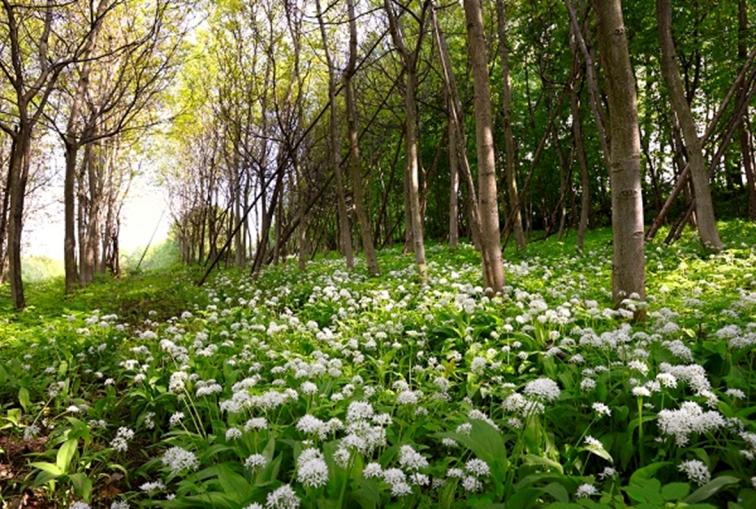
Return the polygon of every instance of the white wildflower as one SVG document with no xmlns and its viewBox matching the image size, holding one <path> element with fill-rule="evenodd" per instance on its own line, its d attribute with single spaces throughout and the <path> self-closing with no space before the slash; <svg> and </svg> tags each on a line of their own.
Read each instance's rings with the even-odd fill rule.
<svg viewBox="0 0 756 509">
<path fill-rule="evenodd" d="M 579 486 L 576 492 L 576 498 L 585 498 L 594 495 L 599 494 L 597 489 L 593 484 L 584 483 Z"/>
<path fill-rule="evenodd" d="M 171 473 L 175 475 L 184 470 L 195 470 L 199 465 L 199 461 L 195 454 L 178 446 L 173 446 L 164 453 L 162 460 L 163 464 L 169 467 Z"/>
<path fill-rule="evenodd" d="M 301 501 L 294 490 L 289 484 L 282 485 L 274 491 L 268 494 L 266 502 L 266 508 L 271 509 L 297 509 L 300 505 Z"/>
<path fill-rule="evenodd" d="M 710 482 L 711 475 L 705 464 L 699 460 L 689 460 L 678 465 L 678 470 L 685 473 L 690 481 L 696 482 L 700 486 Z"/>
</svg>

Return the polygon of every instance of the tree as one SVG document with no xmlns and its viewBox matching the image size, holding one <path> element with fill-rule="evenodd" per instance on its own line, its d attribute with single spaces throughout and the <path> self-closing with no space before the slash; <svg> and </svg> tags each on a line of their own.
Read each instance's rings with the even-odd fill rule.
<svg viewBox="0 0 756 509">
<path fill-rule="evenodd" d="M 496 0 L 497 24 L 499 39 L 499 47 L 502 70 L 502 109 L 504 133 L 505 159 L 506 164 L 505 175 L 510 211 L 507 215 L 512 227 L 508 229 L 513 232 L 518 251 L 526 248 L 526 242 L 522 225 L 522 219 L 519 194 L 517 189 L 516 172 L 517 165 L 514 136 L 512 125 L 512 87 L 510 78 L 509 59 L 509 46 L 506 25 L 506 15 L 504 0 Z"/>
<path fill-rule="evenodd" d="M 357 109 L 355 101 L 352 79 L 356 71 L 357 57 L 357 30 L 354 0 L 347 0 L 347 4 L 349 20 L 349 59 L 343 76 L 347 118 L 347 126 L 350 149 L 349 164 L 351 171 L 355 209 L 360 227 L 363 248 L 366 258 L 368 273 L 373 276 L 378 275 L 379 270 L 376 252 L 372 238 L 372 232 L 366 210 L 361 170 L 359 144 Z"/>
<path fill-rule="evenodd" d="M 341 245 L 344 251 L 347 267 L 351 271 L 354 267 L 354 261 L 350 227 L 347 211 L 341 162 L 341 155 L 340 132 L 338 120 L 337 97 L 337 72 L 329 46 L 322 12 L 320 4 L 320 0 L 316 0 L 317 14 L 329 76 L 328 87 L 330 122 L 330 164 L 335 176 L 338 205 Z"/>
<path fill-rule="evenodd" d="M 482 8 L 478 0 L 464 0 L 464 7 L 467 25 L 468 42 L 474 81 L 474 102 L 479 192 L 479 207 L 481 222 L 481 251 L 485 286 L 495 293 L 501 292 L 505 280 L 499 229 L 498 202 L 491 110 L 488 65 L 484 33 Z"/>
<path fill-rule="evenodd" d="M 50 97 L 63 70 L 78 57 L 90 33 L 71 32 L 68 5 L 58 5 L 52 0 L 47 0 L 44 5 L 27 6 L 2 0 L 2 10 L 7 18 L 2 25 L 7 31 L 0 36 L 2 43 L 8 50 L 1 53 L 0 70 L 12 87 L 12 104 L 16 114 L 8 121 L 0 122 L 0 128 L 12 138 L 12 145 L 8 166 L 8 174 L 6 183 L 9 212 L 7 246 L 12 301 L 15 308 L 21 311 L 26 304 L 21 273 L 21 250 L 25 194 L 28 181 L 32 140 L 33 133 L 46 108 Z"/>
<path fill-rule="evenodd" d="M 617 307 L 628 297 L 645 299 L 645 264 L 643 210 L 641 191 L 640 143 L 635 82 L 629 56 L 626 33 L 622 12 L 621 0 L 593 0 L 598 30 L 598 40 L 606 82 L 606 89 L 610 123 L 610 137 L 612 220 L 613 250 L 612 275 L 612 298 Z M 638 310 L 637 317 L 642 318 L 642 311 Z"/>
<path fill-rule="evenodd" d="M 412 50 L 407 47 L 403 26 L 392 4 L 394 0 L 384 0 L 384 6 L 389 20 L 391 36 L 395 47 L 401 58 L 404 74 L 405 135 L 405 161 L 406 169 L 405 174 L 407 185 L 409 208 L 409 222 L 406 226 L 412 236 L 412 244 L 419 281 L 424 285 L 427 281 L 427 268 L 423 236 L 423 222 L 420 208 L 419 191 L 418 145 L 416 93 L 418 74 L 418 59 L 425 32 L 425 22 L 426 14 L 429 4 L 428 0 L 423 1 L 420 15 L 412 13 L 412 17 L 417 20 L 419 32 Z M 408 7 L 402 6 L 403 10 L 409 11 Z"/>
<path fill-rule="evenodd" d="M 718 233 L 709 183 L 708 172 L 704 158 L 701 140 L 697 132 L 696 124 L 684 90 L 679 70 L 677 66 L 675 45 L 672 36 L 672 12 L 670 0 L 657 0 L 656 5 L 657 9 L 658 31 L 662 57 L 661 61 L 662 73 L 668 88 L 670 101 L 682 132 L 689 159 L 691 178 L 695 192 L 696 212 L 696 219 L 700 239 L 705 248 L 719 251 L 724 247 Z"/>
</svg>

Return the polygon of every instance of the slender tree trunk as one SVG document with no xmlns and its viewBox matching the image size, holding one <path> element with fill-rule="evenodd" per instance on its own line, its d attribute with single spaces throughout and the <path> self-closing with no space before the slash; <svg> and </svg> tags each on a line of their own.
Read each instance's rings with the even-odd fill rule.
<svg viewBox="0 0 756 509">
<path fill-rule="evenodd" d="M 355 210 L 360 226 L 361 239 L 366 258 L 368 273 L 372 276 L 377 276 L 379 272 L 376 250 L 372 240 L 371 227 L 365 207 L 364 189 L 362 182 L 361 162 L 359 148 L 359 142 L 358 121 L 352 79 L 355 73 L 357 58 L 357 33 L 354 0 L 347 0 L 350 39 L 349 40 L 349 59 L 347 67 L 344 72 L 344 82 L 348 135 L 350 146 L 350 164 L 352 179 Z"/>
<path fill-rule="evenodd" d="M 88 144 L 88 157 L 84 162 L 89 193 L 85 236 L 79 240 L 82 246 L 83 256 L 81 260 L 80 282 L 85 286 L 93 282 L 97 263 L 97 252 L 101 219 L 102 196 L 101 189 L 101 167 L 102 163 L 99 152 L 103 149 L 100 145 Z"/>
<path fill-rule="evenodd" d="M 448 123 L 448 152 L 450 171 L 449 231 L 449 245 L 452 250 L 457 249 L 459 241 L 459 227 L 458 223 L 459 209 L 459 173 L 457 155 L 456 127 L 450 113 Z M 448 93 L 447 94 L 447 103 L 449 111 L 454 107 Z"/>
<path fill-rule="evenodd" d="M 8 239 L 7 244 L 11 297 L 16 310 L 23 310 L 26 304 L 21 271 L 21 254 L 24 206 L 26 186 L 28 178 L 31 150 L 31 126 L 28 120 L 24 121 L 22 114 L 14 145 L 14 149 L 11 154 L 9 164 L 8 187 L 10 195 L 9 206 Z"/>
<path fill-rule="evenodd" d="M 662 73 L 669 90 L 670 100 L 675 114 L 679 121 L 688 153 L 691 172 L 691 178 L 696 192 L 696 214 L 699 236 L 704 248 L 719 251 L 724 247 L 718 233 L 709 183 L 708 173 L 703 155 L 702 144 L 685 93 L 677 64 L 676 53 L 671 28 L 672 17 L 670 0 L 656 0 L 659 38 L 662 52 Z"/>
<path fill-rule="evenodd" d="M 79 277 L 77 268 L 76 245 L 76 235 L 75 231 L 76 225 L 76 167 L 78 148 L 78 143 L 74 140 L 65 142 L 65 166 L 64 191 L 64 261 L 65 283 L 65 293 L 68 294 L 78 287 L 79 281 Z"/>
<path fill-rule="evenodd" d="M 3 185 L 3 197 L 0 212 L 0 283 L 4 282 L 6 277 L 7 246 L 10 197 L 10 188 L 9 190 L 10 178 L 6 173 Z M 11 139 L 10 151 L 8 157 L 10 163 L 10 158 L 15 148 L 15 140 Z"/>
<path fill-rule="evenodd" d="M 295 164 L 295 173 L 297 181 L 297 208 L 299 221 L 298 230 L 298 269 L 303 272 L 306 270 L 306 263 L 308 254 L 307 245 L 307 226 L 308 226 L 306 209 L 307 205 L 307 186 L 300 163 L 297 161 Z"/>
<path fill-rule="evenodd" d="M 580 26 L 575 9 L 572 4 L 571 0 L 565 0 L 565 4 L 567 8 L 571 24 L 570 29 L 578 48 L 583 55 L 585 63 L 589 102 L 596 126 L 604 161 L 606 165 L 607 174 L 611 174 L 610 153 L 610 149 L 611 141 L 610 136 L 605 127 L 604 115 L 601 106 L 598 81 L 593 55 L 589 49 Z"/>
<path fill-rule="evenodd" d="M 517 187 L 516 174 L 517 165 L 514 136 L 512 125 L 512 91 L 509 68 L 509 53 L 504 0 L 496 0 L 497 20 L 500 54 L 502 69 L 502 105 L 506 167 L 505 172 L 509 205 L 510 210 L 505 215 L 512 220 L 512 230 L 515 240 L 517 250 L 523 250 L 526 246 L 526 241 L 523 230 L 520 200 Z"/>
<path fill-rule="evenodd" d="M 643 206 L 641 192 L 640 146 L 635 82 L 629 56 L 620 0 L 592 0 L 597 20 L 600 50 L 606 74 L 608 107 L 611 121 L 611 170 L 610 179 L 612 202 L 613 261 L 612 270 L 612 296 L 614 304 L 618 305 L 627 297 L 645 298 L 645 268 Z M 643 311 L 637 311 L 636 318 L 643 319 Z"/>
<path fill-rule="evenodd" d="M 480 214 L 477 195 L 467 154 L 466 137 L 463 124 L 462 104 L 460 99 L 455 77 L 451 64 L 451 58 L 445 36 L 441 29 L 436 14 L 434 7 L 431 11 L 431 20 L 435 34 L 442 66 L 445 89 L 450 101 L 449 112 L 449 117 L 455 131 L 453 139 L 457 143 L 451 146 L 456 149 L 457 167 L 467 188 L 466 201 L 469 217 L 471 237 L 476 250 L 481 250 L 481 229 Z"/>
<path fill-rule="evenodd" d="M 754 163 L 754 154 L 751 140 L 749 116 L 749 109 L 746 103 L 739 134 L 739 138 L 742 160 L 743 169 L 746 179 L 748 198 L 748 217 L 756 221 L 756 170 Z M 738 5 L 738 60 L 745 63 L 747 59 L 747 45 L 748 27 L 747 4 L 746 0 L 739 0 Z M 747 93 L 747 86 L 744 84 L 739 88 L 738 93 L 740 97 L 740 102 Z"/>
<path fill-rule="evenodd" d="M 493 125 L 491 114 L 489 80 L 482 10 L 479 0 L 464 0 L 464 8 L 466 17 L 469 52 L 471 57 L 474 86 L 474 102 L 479 188 L 479 206 L 481 222 L 481 248 L 485 287 L 491 289 L 494 294 L 500 293 L 505 282 L 499 226 L 498 204 L 493 137 Z"/>
<path fill-rule="evenodd" d="M 422 217 L 420 212 L 419 191 L 418 144 L 416 126 L 416 108 L 415 97 L 417 76 L 415 70 L 407 73 L 405 96 L 406 134 L 405 156 L 407 165 L 408 187 L 408 196 L 410 204 L 412 243 L 419 280 L 421 284 L 427 283 L 427 269 L 424 245 Z"/>
<path fill-rule="evenodd" d="M 79 284 L 82 276 L 77 270 L 75 225 L 76 169 L 78 152 L 82 142 L 82 132 L 92 129 L 80 129 L 82 120 L 79 116 L 85 105 L 89 88 L 92 62 L 89 58 L 93 53 L 102 24 L 102 19 L 110 4 L 109 0 L 100 0 L 94 16 L 95 22 L 88 38 L 82 55 L 83 59 L 74 97 L 68 118 L 66 132 L 62 135 L 65 147 L 65 154 L 66 168 L 64 180 L 64 252 L 65 294 L 71 293 Z M 85 240 L 79 237 L 79 243 Z M 80 258 L 79 262 L 84 263 Z"/>
<path fill-rule="evenodd" d="M 346 260 L 347 270 L 352 271 L 354 267 L 354 258 L 351 240 L 351 230 L 347 211 L 344 182 L 341 166 L 341 152 L 340 133 L 338 121 L 337 96 L 337 84 L 336 69 L 328 45 L 328 40 L 322 15 L 320 0 L 316 0 L 317 12 L 329 76 L 329 87 L 330 137 L 330 164 L 335 176 L 338 205 L 339 228 L 341 244 Z"/>
<path fill-rule="evenodd" d="M 579 224 L 577 234 L 576 246 L 579 251 L 583 250 L 585 236 L 588 226 L 591 205 L 590 192 L 590 178 L 588 165 L 583 140 L 582 113 L 580 107 L 580 100 L 577 88 L 577 84 L 574 82 L 570 89 L 570 104 L 571 108 L 573 136 L 575 143 L 575 150 L 581 178 L 581 203 Z M 574 38 L 571 38 L 571 44 L 573 57 L 576 67 L 580 65 L 578 59 Z"/>
<path fill-rule="evenodd" d="M 419 186 L 418 148 L 416 95 L 417 81 L 417 60 L 424 30 L 424 21 L 427 2 L 423 4 L 423 13 L 419 27 L 420 33 L 414 51 L 410 52 L 404 41 L 403 29 L 391 5 L 389 0 L 384 0 L 384 5 L 389 19 L 391 35 L 395 46 L 401 56 L 405 72 L 404 102 L 405 108 L 405 155 L 407 190 L 407 198 L 409 202 L 410 222 L 407 227 L 412 233 L 412 242 L 418 278 L 421 285 L 427 284 L 427 268 L 423 236 L 423 226 L 419 198 Z"/>
</svg>

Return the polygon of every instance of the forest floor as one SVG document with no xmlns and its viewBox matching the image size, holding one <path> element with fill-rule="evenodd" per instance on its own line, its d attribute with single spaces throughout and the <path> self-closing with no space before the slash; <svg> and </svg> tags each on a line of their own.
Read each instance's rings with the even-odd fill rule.
<svg viewBox="0 0 756 509">
<path fill-rule="evenodd" d="M 177 268 L 100 281 L 64 300 L 59 279 L 29 286 L 29 309 L 17 314 L 8 307 L 7 286 L 0 287 L 0 455 L 0 503 L 4 507 L 190 507 L 247 508 L 403 507 L 604 508 L 627 507 L 756 508 L 756 375 L 753 370 L 756 341 L 756 224 L 736 221 L 719 224 L 726 250 L 706 255 L 692 232 L 670 247 L 654 240 L 646 249 L 647 301 L 628 299 L 620 310 L 611 308 L 611 232 L 589 232 L 583 254 L 576 251 L 573 237 L 532 242 L 524 252 L 505 251 L 507 283 L 503 296 L 485 297 L 478 254 L 468 245 L 451 252 L 445 244 L 428 245 L 429 285 L 417 286 L 413 259 L 394 247 L 380 252 L 381 277 L 368 278 L 362 265 L 351 275 L 337 256 L 315 259 L 302 274 L 291 264 L 266 268 L 256 282 L 240 269 L 222 269 L 203 287 L 194 286 L 198 270 Z M 638 306 L 647 307 L 647 319 L 635 324 L 629 317 Z"/>
</svg>

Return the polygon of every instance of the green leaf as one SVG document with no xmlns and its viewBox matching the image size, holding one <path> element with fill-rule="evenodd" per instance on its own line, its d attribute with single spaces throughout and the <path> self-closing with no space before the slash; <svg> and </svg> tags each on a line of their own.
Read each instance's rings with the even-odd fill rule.
<svg viewBox="0 0 756 509">
<path fill-rule="evenodd" d="M 545 457 L 535 455 L 531 454 L 526 454 L 523 458 L 524 463 L 529 464 L 539 465 L 546 466 L 559 472 L 559 473 L 563 473 L 563 467 L 560 463 Z"/>
<path fill-rule="evenodd" d="M 439 433 L 433 436 L 445 438 L 451 438 L 460 443 L 472 451 L 477 457 L 490 465 L 495 461 L 505 461 L 507 456 L 504 442 L 500 433 L 492 426 L 484 421 L 471 419 L 472 429 L 469 435 L 447 432 L 443 433 Z"/>
<path fill-rule="evenodd" d="M 672 462 L 655 462 L 637 470 L 631 475 L 630 480 L 630 484 L 633 484 L 633 482 L 642 479 L 650 479 L 655 475 L 657 471 L 664 467 L 672 464 Z"/>
<path fill-rule="evenodd" d="M 656 504 L 659 506 L 664 506 L 664 500 L 660 494 L 661 484 L 657 479 L 646 479 L 641 478 L 637 479 L 631 480 L 630 485 L 621 489 L 626 492 L 630 498 L 637 502 L 644 503 Z"/>
<path fill-rule="evenodd" d="M 363 509 L 373 509 L 380 506 L 381 500 L 378 484 L 375 480 L 365 479 L 359 479 L 358 482 L 360 488 L 356 490 L 352 493 L 352 497 L 358 502 Z"/>
<path fill-rule="evenodd" d="M 568 503 L 570 499 L 570 495 L 566 488 L 562 485 L 556 482 L 552 482 L 547 485 L 542 489 L 544 493 L 551 495 L 555 500 L 559 502 Z"/>
<path fill-rule="evenodd" d="M 30 463 L 31 468 L 36 468 L 43 471 L 48 473 L 56 477 L 62 476 L 64 472 L 56 465 L 48 462 L 34 462 Z"/>
<path fill-rule="evenodd" d="M 29 412 L 31 405 L 30 395 L 28 390 L 24 387 L 20 387 L 18 394 L 18 399 L 20 404 L 25 412 Z"/>
<path fill-rule="evenodd" d="M 737 484 L 741 481 L 739 478 L 731 476 L 719 476 L 713 480 L 698 489 L 682 501 L 689 504 L 694 504 L 705 500 L 716 493 L 723 488 L 730 485 Z"/>
<path fill-rule="evenodd" d="M 93 485 L 92 480 L 82 472 L 78 472 L 68 476 L 74 487 L 75 492 L 78 497 L 86 501 L 90 499 L 92 493 Z"/>
<path fill-rule="evenodd" d="M 252 487 L 248 481 L 241 475 L 233 470 L 229 463 L 217 465 L 218 471 L 218 478 L 225 494 L 229 496 L 229 498 L 235 502 L 241 503 L 248 495 L 252 491 Z"/>
<path fill-rule="evenodd" d="M 60 448 L 57 453 L 56 464 L 59 469 L 64 473 L 68 473 L 68 468 L 73 457 L 77 449 L 78 440 L 74 438 L 66 441 Z"/>
<path fill-rule="evenodd" d="M 611 462 L 609 463 L 614 463 L 613 459 L 607 450 L 602 447 L 596 446 L 598 445 L 589 444 L 581 448 L 581 449 L 589 452 L 600 457 L 605 460 Z"/>
<path fill-rule="evenodd" d="M 538 488 L 528 487 L 515 492 L 512 496 L 508 497 L 506 507 L 508 509 L 528 509 L 533 507 L 537 499 L 543 492 L 543 490 Z"/>
<path fill-rule="evenodd" d="M 673 483 L 667 484 L 662 487 L 661 494 L 665 501 L 674 501 L 679 500 L 687 496 L 690 492 L 690 485 L 687 483 L 676 482 L 678 483 Z"/>
</svg>

